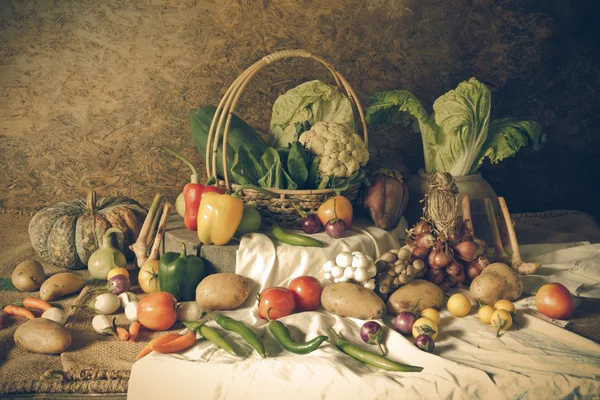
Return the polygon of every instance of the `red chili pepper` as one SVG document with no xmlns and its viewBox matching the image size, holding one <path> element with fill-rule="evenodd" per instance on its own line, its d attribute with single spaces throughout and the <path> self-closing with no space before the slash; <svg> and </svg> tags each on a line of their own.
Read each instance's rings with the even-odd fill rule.
<svg viewBox="0 0 600 400">
<path fill-rule="evenodd" d="M 183 192 L 185 204 L 184 225 L 190 230 L 197 230 L 197 216 L 200 203 L 204 194 L 210 192 L 225 193 L 225 188 L 208 185 L 203 185 L 199 183 L 199 180 L 197 170 L 191 162 L 181 154 L 170 148 L 164 147 L 164 149 L 185 163 L 192 171 L 190 182 L 184 186 Z"/>
</svg>

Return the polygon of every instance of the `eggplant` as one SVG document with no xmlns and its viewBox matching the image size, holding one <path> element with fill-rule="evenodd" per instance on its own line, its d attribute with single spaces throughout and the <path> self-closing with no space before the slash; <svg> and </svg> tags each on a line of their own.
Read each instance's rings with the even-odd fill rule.
<svg viewBox="0 0 600 400">
<path fill-rule="evenodd" d="M 402 216 L 406 209 L 408 201 L 408 189 L 400 173 L 394 170 L 384 169 L 380 169 L 375 174 L 371 181 L 373 184 L 366 189 L 364 199 L 364 205 L 375 225 L 379 228 L 388 231 L 395 229 L 398 225 Z"/>
</svg>

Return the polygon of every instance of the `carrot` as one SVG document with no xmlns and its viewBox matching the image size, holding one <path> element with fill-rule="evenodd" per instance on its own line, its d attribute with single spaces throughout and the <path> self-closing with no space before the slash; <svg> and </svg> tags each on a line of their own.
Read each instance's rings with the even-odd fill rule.
<svg viewBox="0 0 600 400">
<path fill-rule="evenodd" d="M 53 307 L 52 305 L 45 301 L 40 299 L 28 297 L 28 298 L 23 299 L 22 304 L 23 302 L 23 307 L 30 309 L 38 309 L 44 311 L 45 311 Z"/>
<path fill-rule="evenodd" d="M 121 327 L 117 327 L 116 330 L 116 335 L 119 340 L 123 341 L 127 341 L 129 338 L 129 332 L 125 329 Z"/>
<path fill-rule="evenodd" d="M 174 340 L 181 336 L 177 333 L 168 333 L 166 334 L 158 337 L 150 341 L 138 355 L 137 354 L 136 360 L 138 360 L 143 357 L 152 352 L 152 346 L 162 343 L 166 343 L 173 340 Z"/>
<path fill-rule="evenodd" d="M 172 353 L 182 351 L 187 349 L 191 347 L 195 343 L 196 339 L 196 333 L 191 331 L 183 335 L 178 338 L 167 343 L 155 344 L 152 346 L 152 350 L 161 353 Z"/>
<path fill-rule="evenodd" d="M 25 308 L 12 305 L 8 305 L 4 307 L 4 311 L 6 314 L 19 316 L 28 318 L 28 319 L 32 320 L 36 318 L 34 314 L 29 310 Z"/>
<path fill-rule="evenodd" d="M 129 328 L 129 340 L 130 342 L 134 342 L 136 339 L 139 333 L 141 326 L 141 324 L 140 323 L 136 321 L 131 324 Z"/>
</svg>

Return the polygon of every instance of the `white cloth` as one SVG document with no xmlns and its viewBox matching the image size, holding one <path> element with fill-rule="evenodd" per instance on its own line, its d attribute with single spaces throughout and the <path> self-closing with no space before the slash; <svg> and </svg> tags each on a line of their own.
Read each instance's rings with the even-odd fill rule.
<svg viewBox="0 0 600 400">
<path fill-rule="evenodd" d="M 261 289 L 272 286 L 286 286 L 295 276 L 310 275 L 323 279 L 322 263 L 342 250 L 361 251 L 374 257 L 396 246 L 396 238 L 376 228 L 353 228 L 349 236 L 341 240 L 333 240 L 320 233 L 316 237 L 330 244 L 324 248 L 301 248 L 280 244 L 276 247 L 266 235 L 254 234 L 243 236 L 238 253 L 236 272 L 257 282 L 248 300 L 241 309 L 224 313 L 251 326 L 264 342 L 268 357 L 264 360 L 246 343 L 234 334 L 222 331 L 242 356 L 233 357 L 205 340 L 183 354 L 173 355 L 150 354 L 133 365 L 129 382 L 128 397 L 132 399 L 165 398 L 182 399 L 202 398 L 211 399 L 396 399 L 400 398 L 421 399 L 513 399 L 598 398 L 600 391 L 600 345 L 530 315 L 527 309 L 519 308 L 519 330 L 512 329 L 498 339 L 492 328 L 479 322 L 475 312 L 463 318 L 452 317 L 444 308 L 434 354 L 419 351 L 412 343 L 412 338 L 406 338 L 391 329 L 391 319 L 378 322 L 386 324 L 384 338 L 389 358 L 403 363 L 425 367 L 421 373 L 387 372 L 362 364 L 346 355 L 327 341 L 317 350 L 307 355 L 296 355 L 283 350 L 269 332 L 265 321 L 258 318 L 255 295 Z M 363 321 L 338 317 L 320 309 L 319 311 L 293 314 L 280 320 L 287 325 L 298 340 L 308 340 L 317 335 L 330 335 L 330 327 L 364 348 L 377 353 L 377 347 L 362 343 L 358 333 Z M 216 326 L 213 320 L 208 325 Z"/>
</svg>

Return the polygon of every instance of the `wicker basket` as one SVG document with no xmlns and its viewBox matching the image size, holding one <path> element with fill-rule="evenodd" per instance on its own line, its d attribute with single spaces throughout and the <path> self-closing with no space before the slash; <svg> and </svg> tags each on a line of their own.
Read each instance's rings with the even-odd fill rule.
<svg viewBox="0 0 600 400">
<path fill-rule="evenodd" d="M 218 142 L 222 141 L 222 162 L 224 174 L 224 181 L 220 181 L 221 185 L 233 190 L 240 189 L 239 185 L 230 183 L 227 162 L 227 141 L 230 122 L 236 106 L 241 95 L 250 80 L 264 67 L 274 62 L 285 58 L 296 57 L 308 58 L 318 61 L 330 71 L 339 87 L 343 89 L 358 112 L 362 123 L 363 142 L 368 146 L 368 132 L 363 110 L 355 93 L 343 76 L 330 64 L 321 58 L 303 50 L 286 50 L 267 55 L 244 71 L 230 86 L 221 100 L 214 115 L 209 131 L 206 153 L 206 168 L 208 177 L 214 177 L 218 182 L 217 171 Z M 262 191 L 250 189 L 241 189 L 238 193 L 245 204 L 255 206 L 263 217 L 263 226 L 269 226 L 275 223 L 289 227 L 295 226 L 301 219 L 298 209 L 308 213 L 316 212 L 321 203 L 335 194 L 334 189 L 310 190 L 285 190 L 272 188 Z M 341 193 L 355 204 L 360 192 L 360 182 L 352 185 Z M 223 132 L 222 139 L 219 132 Z"/>
</svg>

